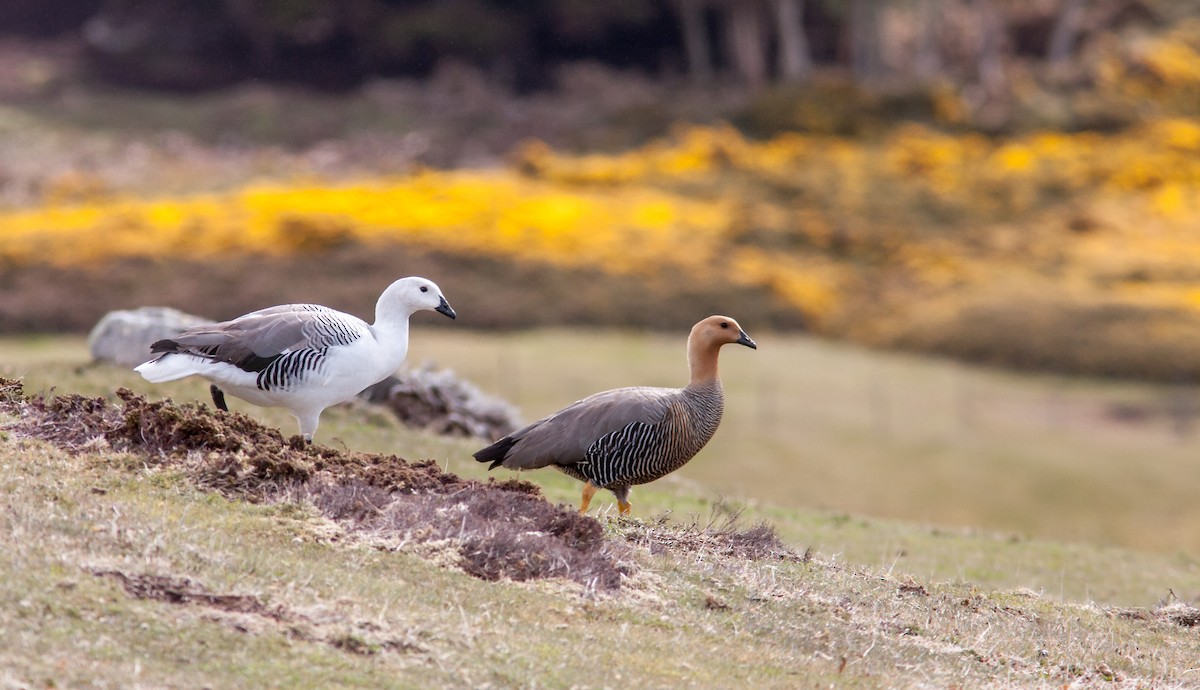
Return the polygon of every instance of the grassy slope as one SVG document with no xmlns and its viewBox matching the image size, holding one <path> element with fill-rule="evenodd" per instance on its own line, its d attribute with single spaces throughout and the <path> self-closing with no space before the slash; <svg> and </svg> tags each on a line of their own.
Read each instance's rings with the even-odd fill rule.
<svg viewBox="0 0 1200 690">
<path fill-rule="evenodd" d="M 9 506 L 0 521 L 10 542 L 0 575 L 0 670 L 9 682 L 62 687 L 618 687 L 791 687 L 836 681 L 845 687 L 1007 683 L 1104 682 L 1104 676 L 1169 682 L 1186 679 L 1187 660 L 1200 652 L 1194 632 L 1160 619 L 1142 620 L 1093 607 L 1062 606 L 1026 593 L 985 592 L 964 584 L 922 585 L 817 559 L 809 563 L 742 562 L 676 553 L 634 556 L 641 570 L 621 595 L 596 599 L 560 583 L 486 583 L 417 556 L 329 542 L 330 528 L 295 506 L 255 506 L 198 493 L 171 475 L 131 467 L 128 458 L 101 453 L 68 458 L 42 444 L 7 440 L 2 445 L 0 488 Z M 197 603 L 181 604 L 131 598 L 110 578 L 92 576 L 89 569 L 185 577 L 215 592 L 251 596 L 288 612 L 288 622 Z"/>
<path fill-rule="evenodd" d="M 533 686 L 544 687 L 793 687 L 834 683 L 847 687 L 1038 685 L 1187 684 L 1200 648 L 1195 632 L 1157 614 L 1094 605 L 1060 604 L 1045 578 L 1082 573 L 1091 585 L 1148 606 L 1172 587 L 1179 593 L 1198 591 L 1195 569 L 1168 556 L 970 535 L 764 504 L 751 506 L 753 516 L 766 515 L 799 545 L 840 541 L 852 546 L 840 554 L 821 549 L 810 562 L 739 561 L 704 552 L 633 549 L 637 573 L 618 596 L 593 597 L 574 585 L 486 583 L 437 564 L 438 555 L 379 550 L 337 539 L 340 529 L 298 505 L 256 506 L 199 492 L 177 473 L 144 467 L 136 457 L 97 451 L 70 458 L 42 443 L 6 436 L 0 442 L 0 533 L 6 558 L 0 561 L 0 676 L 9 685 L 88 687 L 480 687 Z M 463 458 L 476 443 L 425 437 L 368 410 L 342 408 L 328 414 L 324 440 L 356 447 L 401 446 L 408 457 Z M 4 348 L 5 369 L 22 368 L 31 390 L 57 380 L 60 390 L 104 392 L 127 377 L 106 367 L 77 371 L 79 343 L 57 340 Z M 181 604 L 130 597 L 113 578 L 92 576 L 92 569 L 186 578 L 214 593 L 252 596 L 283 619 L 198 603 Z M 663 482 L 638 493 L 642 516 L 663 509 L 707 515 L 715 495 L 694 481 Z M 898 544 L 933 563 L 973 563 L 958 576 L 915 577 L 904 574 L 907 556 L 890 568 L 853 554 L 892 550 Z M 535 476 L 555 499 L 572 500 L 576 487 L 551 474 Z M 608 525 L 615 538 L 638 530 L 615 522 Z M 449 460 L 454 470 L 474 469 L 464 461 Z M 178 389 L 180 396 L 204 392 L 195 387 Z M 1047 589 L 1042 596 L 1017 584 Z"/>
<path fill-rule="evenodd" d="M 1133 426 L 1104 421 L 1105 404 L 1150 405 L 1167 392 L 1150 387 L 1025 378 L 843 348 L 802 338 L 756 333 L 761 349 L 726 348 L 722 364 L 729 399 L 723 427 L 709 447 L 681 472 L 633 492 L 634 513 L 645 518 L 669 511 L 682 519 L 707 514 L 722 497 L 746 505 L 748 517 L 769 519 L 792 545 L 897 574 L 1005 588 L 1027 587 L 1057 599 L 1146 606 L 1174 591 L 1182 597 L 1200 597 L 1200 561 L 1187 545 L 1196 543 L 1193 497 L 1200 482 L 1189 469 L 1200 439 L 1173 436 L 1166 422 L 1152 418 Z M 530 419 L 603 387 L 640 383 L 674 385 L 682 374 L 680 343 L 659 336 L 586 334 L 556 331 L 506 336 L 465 334 L 442 330 L 414 334 L 410 364 L 433 360 L 518 403 Z M 25 376 L 27 391 L 56 389 L 104 396 L 122 385 L 151 396 L 207 400 L 206 384 L 197 380 L 157 387 L 114 367 L 78 368 L 87 358 L 78 339 L 0 340 L 0 374 Z M 447 469 L 467 477 L 483 477 L 483 467 L 469 458 L 479 442 L 439 438 L 405 430 L 380 411 L 337 408 L 325 412 L 317 440 L 328 445 L 436 459 Z M 577 502 L 579 485 L 555 472 L 526 474 L 558 502 Z M 296 423 L 285 411 L 256 409 L 233 399 L 230 404 L 292 434 Z M 893 396 L 886 428 L 878 428 L 884 413 L 872 408 L 873 385 Z M 968 422 L 958 418 L 954 392 L 976 399 Z M 611 495 L 601 494 L 594 505 L 611 512 Z M 1048 407 L 1060 420 L 1052 426 L 1043 415 Z"/>
</svg>

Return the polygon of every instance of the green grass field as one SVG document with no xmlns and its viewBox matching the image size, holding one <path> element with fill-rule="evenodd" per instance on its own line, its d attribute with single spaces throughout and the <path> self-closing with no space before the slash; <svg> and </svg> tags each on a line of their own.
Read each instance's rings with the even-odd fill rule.
<svg viewBox="0 0 1200 690">
<path fill-rule="evenodd" d="M 1153 386 L 1014 375 L 927 359 L 864 351 L 802 337 L 755 333 L 760 349 L 725 348 L 721 372 L 728 394 L 725 419 L 714 441 L 682 471 L 632 493 L 635 514 L 641 517 L 707 515 L 713 502 L 723 500 L 747 506 L 749 516 L 769 518 L 792 545 L 898 573 L 1002 587 L 1030 587 L 1057 598 L 1145 605 L 1173 590 L 1200 594 L 1200 560 L 1192 547 L 1200 536 L 1194 497 L 1200 490 L 1200 477 L 1190 469 L 1200 450 L 1200 437 L 1179 432 L 1167 412 L 1177 390 Z M 625 385 L 681 385 L 686 375 L 680 339 L 634 333 L 543 331 L 503 335 L 422 329 L 417 325 L 408 364 L 450 367 L 485 390 L 517 403 L 526 419 L 533 419 L 595 391 Z M 121 385 L 151 397 L 207 401 L 207 384 L 196 379 L 158 387 L 114 366 L 89 367 L 85 344 L 69 337 L 0 340 L 0 374 L 24 377 L 27 390 L 76 392 L 110 396 Z M 483 442 L 440 438 L 399 427 L 386 411 L 360 406 L 328 409 L 316 440 L 327 445 L 437 460 L 445 469 L 469 477 L 485 476 L 470 456 Z M 558 502 L 576 503 L 579 485 L 553 471 L 525 474 Z M 234 399 L 230 405 L 293 435 L 296 423 L 285 411 L 258 409 Z M 1119 550 L 1136 551 L 1143 560 L 1124 569 L 1106 555 Z M 616 509 L 606 492 L 593 505 L 607 513 Z M 1132 421 L 1113 415 L 1122 410 L 1141 411 Z"/>
<path fill-rule="evenodd" d="M 639 532 L 668 510 L 675 524 L 710 520 L 723 496 L 746 504 L 746 522 L 767 519 L 797 552 L 812 548 L 811 561 L 742 560 L 709 552 L 633 547 L 628 557 L 635 570 L 619 593 L 602 595 L 563 581 L 489 583 L 462 573 L 437 548 L 407 549 L 355 538 L 302 503 L 253 504 L 200 490 L 183 474 L 96 446 L 76 455 L 0 430 L 0 544 L 0 680 L 8 687 L 950 687 L 1185 687 L 1194 682 L 1200 645 L 1193 628 L 1200 573 L 1182 525 L 1158 524 L 1144 514 L 1176 510 L 1186 524 L 1185 486 L 1171 486 L 1168 471 L 1139 473 L 1121 463 L 1168 463 L 1183 482 L 1190 441 L 1154 419 L 1128 427 L 1102 421 L 1109 405 L 1151 405 L 1168 393 L 1149 388 L 1014 377 L 755 332 L 761 350 L 726 349 L 723 374 L 729 391 L 728 416 L 717 441 L 679 475 L 634 492 L 635 524 L 615 521 L 611 499 L 596 502 L 612 539 Z M 503 336 L 417 330 L 411 363 L 435 360 L 520 403 L 530 418 L 600 387 L 638 383 L 677 384 L 684 374 L 677 339 L 613 333 L 543 332 Z M 206 386 L 196 381 L 155 388 L 117 367 L 89 366 L 83 341 L 72 337 L 0 340 L 0 374 L 22 377 L 27 391 L 111 396 L 119 385 L 153 396 L 205 400 Z M 318 443 L 434 459 L 456 473 L 483 476 L 469 456 L 480 441 L 439 438 L 405 428 L 383 411 L 356 404 L 326 411 Z M 527 474 L 553 501 L 575 502 L 579 486 L 553 472 Z M 295 423 L 284 413 L 235 404 L 290 435 Z M 1108 524 L 1102 532 L 1078 531 L 1091 505 L 1089 515 Z M 979 401 L 969 414 L 959 411 L 954 391 Z"/>
<path fill-rule="evenodd" d="M 839 513 L 904 519 L 950 528 L 967 526 L 1027 537 L 1082 541 L 1170 553 L 1200 542 L 1200 522 L 1193 498 L 1200 492 L 1200 476 L 1191 470 L 1200 454 L 1200 432 L 1177 428 L 1189 420 L 1172 414 L 1188 391 L 1169 387 L 1018 375 L 925 358 L 873 352 L 798 336 L 755 333 L 761 349 L 725 348 L 720 364 L 728 398 L 724 423 L 711 445 L 677 476 L 730 498 Z M 499 337 L 438 331 L 414 338 L 410 363 L 431 362 L 448 367 L 520 406 L 527 419 L 535 419 L 591 392 L 624 385 L 681 385 L 686 381 L 683 336 L 591 334 L 557 331 Z"/>
</svg>

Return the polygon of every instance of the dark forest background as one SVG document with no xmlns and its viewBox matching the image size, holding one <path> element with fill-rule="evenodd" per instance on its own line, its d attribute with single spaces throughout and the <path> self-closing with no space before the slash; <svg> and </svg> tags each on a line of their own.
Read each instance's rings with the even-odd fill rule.
<svg viewBox="0 0 1200 690">
<path fill-rule="evenodd" d="M 490 78 L 521 92 L 552 87 L 557 65 L 586 60 L 665 78 L 685 78 L 699 84 L 723 83 L 757 87 L 774 83 L 802 83 L 823 71 L 834 70 L 862 84 L 919 82 L 942 78 L 979 84 L 982 99 L 1004 92 L 1005 61 L 1016 56 L 1061 69 L 1083 53 L 1094 39 L 1128 26 L 1166 24 L 1197 10 L 1195 1 L 1135 0 L 608 0 L 33 0 L 7 0 L 0 4 L 0 34 L 78 40 L 86 51 L 90 70 L 101 79 L 122 84 L 173 90 L 206 89 L 252 79 L 299 83 L 327 89 L 348 89 L 374 76 L 423 77 L 448 60 L 468 63 L 485 70 Z"/>
</svg>

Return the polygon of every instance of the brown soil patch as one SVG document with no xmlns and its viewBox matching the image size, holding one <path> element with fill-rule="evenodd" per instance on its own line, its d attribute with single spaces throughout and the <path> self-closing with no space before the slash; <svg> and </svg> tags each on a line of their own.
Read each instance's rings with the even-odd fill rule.
<svg viewBox="0 0 1200 690">
<path fill-rule="evenodd" d="M 123 388 L 117 392 L 122 404 L 76 395 L 25 397 L 18 382 L 0 378 L 0 413 L 17 417 L 7 428 L 18 435 L 48 440 L 71 453 L 106 446 L 142 456 L 147 464 L 180 468 L 201 487 L 251 501 L 306 500 L 355 534 L 385 533 L 407 543 L 454 540 L 462 569 L 486 580 L 566 577 L 600 590 L 617 589 L 627 568 L 620 563 L 621 550 L 603 538 L 603 527 L 594 519 L 546 502 L 536 484 L 516 480 L 479 482 L 441 471 L 434 460 L 411 462 L 397 456 L 344 451 L 304 443 L 297 435 L 288 440 L 243 414 L 215 411 L 195 403 L 151 402 Z"/>
<path fill-rule="evenodd" d="M 93 575 L 112 579 L 118 582 L 130 596 L 140 599 L 156 600 L 176 604 L 194 604 L 219 609 L 226 612 L 253 614 L 279 621 L 291 620 L 295 617 L 282 606 L 268 607 L 255 596 L 213 593 L 205 586 L 189 578 L 147 574 L 128 574 L 118 570 L 90 569 Z"/>
<path fill-rule="evenodd" d="M 398 652 L 425 652 L 424 648 L 412 639 L 380 637 L 381 627 L 369 621 L 340 621 L 334 626 L 323 625 L 283 605 L 267 606 L 255 595 L 217 593 L 193 578 L 145 573 L 129 573 L 114 569 L 92 568 L 88 570 L 94 576 L 117 581 L 130 597 L 142 600 L 158 601 L 175 605 L 199 607 L 211 611 L 216 619 L 243 633 L 248 633 L 262 624 L 281 627 L 288 637 L 327 645 L 343 651 L 361 655 L 371 655 L 383 650 Z"/>
</svg>

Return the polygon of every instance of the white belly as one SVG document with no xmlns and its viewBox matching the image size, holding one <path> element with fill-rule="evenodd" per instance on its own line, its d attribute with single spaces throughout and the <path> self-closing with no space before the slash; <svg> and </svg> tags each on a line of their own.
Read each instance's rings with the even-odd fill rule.
<svg viewBox="0 0 1200 690">
<path fill-rule="evenodd" d="M 182 355 L 170 356 L 189 359 L 191 372 L 214 383 L 227 393 L 258 406 L 318 411 L 332 405 L 350 400 L 363 390 L 393 373 L 399 366 L 390 364 L 396 358 L 386 358 L 372 339 L 363 339 L 349 345 L 330 348 L 320 368 L 301 372 L 281 383 L 261 389 L 258 384 L 260 373 L 244 371 L 231 364 Z"/>
</svg>

